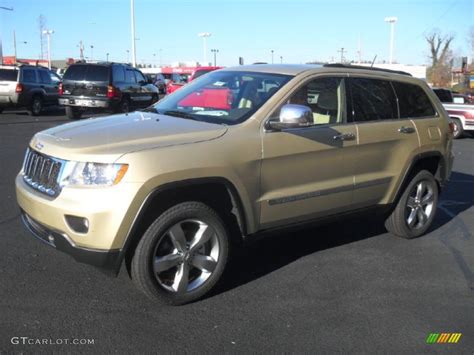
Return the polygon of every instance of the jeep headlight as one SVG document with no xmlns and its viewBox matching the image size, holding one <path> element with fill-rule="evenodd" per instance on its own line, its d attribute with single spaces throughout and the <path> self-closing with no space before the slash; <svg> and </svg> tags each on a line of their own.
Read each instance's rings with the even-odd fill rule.
<svg viewBox="0 0 474 355">
<path fill-rule="evenodd" d="M 79 186 L 112 186 L 117 184 L 121 181 L 128 169 L 128 164 L 111 164 L 103 163 L 79 162 L 67 161 L 62 174 L 61 181 L 61 186 L 68 186 L 72 185 Z"/>
</svg>

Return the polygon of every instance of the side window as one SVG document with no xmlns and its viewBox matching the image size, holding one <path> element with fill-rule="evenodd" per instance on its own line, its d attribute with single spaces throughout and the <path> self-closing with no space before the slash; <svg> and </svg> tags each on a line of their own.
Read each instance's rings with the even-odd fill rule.
<svg viewBox="0 0 474 355">
<path fill-rule="evenodd" d="M 345 111 L 344 106 L 345 91 L 343 78 L 327 77 L 313 80 L 297 90 L 286 103 L 308 106 L 313 111 L 313 121 L 315 125 L 322 125 L 342 123 Z M 274 91 L 270 87 L 269 92 Z"/>
<path fill-rule="evenodd" d="M 22 76 L 23 82 L 28 83 L 35 83 L 37 82 L 36 75 L 36 70 L 32 69 L 28 69 L 24 68 L 23 71 Z"/>
<path fill-rule="evenodd" d="M 423 89 L 417 85 L 398 82 L 392 82 L 394 88 L 396 92 L 398 99 L 400 114 L 400 118 L 410 118 L 434 116 L 436 112 L 429 98 Z"/>
<path fill-rule="evenodd" d="M 125 80 L 125 71 L 122 65 L 113 65 L 113 81 L 116 82 L 124 82 Z"/>
<path fill-rule="evenodd" d="M 134 72 L 134 70 L 128 69 L 126 69 L 125 72 L 125 81 L 128 83 L 136 83 Z"/>
<path fill-rule="evenodd" d="M 38 70 L 38 71 L 40 78 L 40 82 L 43 84 L 51 84 L 51 78 L 47 71 L 45 70 Z"/>
<path fill-rule="evenodd" d="M 398 119 L 398 113 L 396 99 L 394 91 L 389 81 L 375 79 L 357 78 L 350 78 L 351 105 L 352 103 L 351 111 L 353 121 L 359 122 L 380 120 L 389 119 Z"/>
<path fill-rule="evenodd" d="M 147 83 L 145 82 L 147 81 L 144 77 L 141 72 L 137 71 L 135 71 L 136 80 L 138 83 L 143 82 Z"/>
</svg>

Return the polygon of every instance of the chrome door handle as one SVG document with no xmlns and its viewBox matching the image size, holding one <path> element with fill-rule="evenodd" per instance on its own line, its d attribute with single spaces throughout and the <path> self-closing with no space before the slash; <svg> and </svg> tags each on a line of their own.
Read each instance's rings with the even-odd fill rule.
<svg viewBox="0 0 474 355">
<path fill-rule="evenodd" d="M 345 141 L 348 140 L 354 140 L 356 136 L 355 135 L 354 133 L 347 133 L 343 134 L 336 135 L 332 138 L 335 140 Z"/>
<path fill-rule="evenodd" d="M 398 129 L 398 132 L 403 133 L 411 133 L 415 132 L 415 129 L 411 127 L 407 127 L 403 126 Z"/>
</svg>

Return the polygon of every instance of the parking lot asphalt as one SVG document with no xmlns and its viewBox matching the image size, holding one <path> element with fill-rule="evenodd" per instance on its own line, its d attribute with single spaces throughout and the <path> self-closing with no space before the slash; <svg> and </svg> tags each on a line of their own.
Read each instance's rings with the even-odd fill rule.
<svg viewBox="0 0 474 355">
<path fill-rule="evenodd" d="M 0 352 L 31 353 L 53 352 L 134 353 L 138 352 L 237 353 L 409 353 L 448 352 L 474 354 L 474 137 L 463 138 L 454 142 L 455 161 L 451 181 L 443 193 L 434 225 L 429 233 L 415 240 L 404 240 L 388 234 L 380 221 L 369 216 L 272 236 L 249 245 L 233 263 L 223 288 L 211 297 L 185 306 L 173 307 L 153 303 L 135 289 L 124 269 L 117 278 L 109 278 L 92 267 L 77 263 L 71 258 L 35 240 L 21 224 L 15 199 L 14 178 L 20 169 L 26 147 L 33 133 L 69 121 L 59 109 L 34 118 L 20 112 L 0 114 L 0 325 Z M 457 344 L 425 344 L 429 333 L 463 333 Z M 93 345 L 64 345 L 65 339 L 92 339 Z"/>
</svg>

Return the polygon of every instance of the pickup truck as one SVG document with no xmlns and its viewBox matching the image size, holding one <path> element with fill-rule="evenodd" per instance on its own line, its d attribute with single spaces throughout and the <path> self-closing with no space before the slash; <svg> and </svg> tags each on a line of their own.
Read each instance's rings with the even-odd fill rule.
<svg viewBox="0 0 474 355">
<path fill-rule="evenodd" d="M 446 89 L 439 89 L 435 88 L 433 90 L 440 100 L 448 113 L 451 120 L 454 124 L 454 130 L 453 134 L 455 139 L 460 138 L 465 131 L 474 131 L 474 105 L 465 103 L 457 103 L 451 91 Z"/>
</svg>

